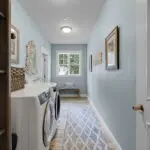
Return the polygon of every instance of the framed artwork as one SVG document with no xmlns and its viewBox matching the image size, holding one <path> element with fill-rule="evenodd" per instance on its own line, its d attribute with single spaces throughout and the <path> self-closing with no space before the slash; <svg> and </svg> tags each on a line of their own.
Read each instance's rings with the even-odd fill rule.
<svg viewBox="0 0 150 150">
<path fill-rule="evenodd" d="M 26 46 L 26 61 L 25 68 L 26 74 L 30 76 L 35 75 L 37 74 L 37 70 L 36 66 L 37 68 L 36 63 L 36 47 L 34 43 L 34 41 L 29 41 L 27 45 Z"/>
<path fill-rule="evenodd" d="M 118 26 L 106 37 L 105 42 L 106 60 L 106 70 L 118 70 L 119 68 L 119 28 Z"/>
<path fill-rule="evenodd" d="M 19 62 L 19 46 L 20 38 L 19 31 L 15 26 L 11 25 L 11 35 L 13 35 L 13 38 L 11 38 L 10 51 L 11 49 L 11 63 L 18 64 Z"/>
<path fill-rule="evenodd" d="M 93 58 L 91 54 L 89 57 L 89 71 L 92 72 L 93 70 Z"/>
<path fill-rule="evenodd" d="M 102 52 L 98 52 L 95 56 L 93 61 L 95 66 L 101 64 L 102 64 Z"/>
</svg>

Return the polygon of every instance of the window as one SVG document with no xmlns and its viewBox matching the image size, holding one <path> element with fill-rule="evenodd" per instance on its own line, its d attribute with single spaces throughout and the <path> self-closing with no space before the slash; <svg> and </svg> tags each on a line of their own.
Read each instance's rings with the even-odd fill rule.
<svg viewBox="0 0 150 150">
<path fill-rule="evenodd" d="M 60 76 L 75 76 L 73 75 L 77 76 L 81 75 L 81 52 L 77 51 L 73 52 L 72 51 L 68 52 L 64 51 L 58 51 L 57 56 L 57 75 Z"/>
</svg>

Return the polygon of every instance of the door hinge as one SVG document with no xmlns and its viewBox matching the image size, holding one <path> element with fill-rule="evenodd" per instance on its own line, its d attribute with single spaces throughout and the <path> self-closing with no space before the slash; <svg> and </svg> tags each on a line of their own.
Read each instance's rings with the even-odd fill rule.
<svg viewBox="0 0 150 150">
<path fill-rule="evenodd" d="M 5 21 L 5 17 L 3 13 L 1 11 L 0 14 L 0 24 L 4 19 Z"/>
<path fill-rule="evenodd" d="M 0 129 L 0 136 L 4 134 L 5 133 L 5 129 Z"/>
</svg>

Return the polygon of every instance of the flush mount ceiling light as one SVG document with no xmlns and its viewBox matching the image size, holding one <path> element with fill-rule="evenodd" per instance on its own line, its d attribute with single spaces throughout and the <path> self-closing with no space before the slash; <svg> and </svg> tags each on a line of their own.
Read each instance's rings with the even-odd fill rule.
<svg viewBox="0 0 150 150">
<path fill-rule="evenodd" d="M 62 32 L 66 33 L 70 33 L 72 30 L 72 28 L 68 26 L 65 26 L 61 27 Z"/>
</svg>

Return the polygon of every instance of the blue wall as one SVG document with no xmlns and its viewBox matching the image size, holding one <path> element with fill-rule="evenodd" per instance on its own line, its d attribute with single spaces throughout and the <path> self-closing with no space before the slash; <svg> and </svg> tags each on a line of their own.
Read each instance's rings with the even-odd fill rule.
<svg viewBox="0 0 150 150">
<path fill-rule="evenodd" d="M 63 87 L 66 82 L 71 82 L 75 83 L 76 87 L 81 89 L 81 94 L 87 94 L 87 45 L 85 44 L 52 44 L 51 47 L 52 50 L 51 51 L 52 62 L 51 63 L 52 75 L 51 73 L 52 80 L 53 82 L 57 82 L 60 87 Z M 63 50 L 72 51 L 70 50 L 75 51 L 75 50 L 80 51 L 81 49 L 82 53 L 82 75 L 77 77 L 60 77 L 56 76 L 56 51 L 58 50 Z"/>
<path fill-rule="evenodd" d="M 15 66 L 23 67 L 25 66 L 26 50 L 26 45 L 29 41 L 34 40 L 35 44 L 36 44 L 37 58 L 37 63 L 38 75 L 42 74 L 41 73 L 41 61 L 39 60 L 41 57 L 41 49 L 42 45 L 50 54 L 50 43 L 44 37 L 41 33 L 39 29 L 37 24 L 35 23 L 27 12 L 27 10 L 26 10 L 22 7 L 18 1 L 19 0 L 12 0 L 11 3 L 11 24 L 18 28 L 20 32 L 20 41 L 19 60 L 19 64 L 17 65 L 12 65 Z M 49 77 L 50 79 L 50 74 Z M 50 60 L 50 57 L 49 58 Z"/>
<path fill-rule="evenodd" d="M 132 111 L 132 107 L 136 102 L 136 74 L 135 70 L 136 64 L 136 45 L 135 38 L 136 40 L 135 22 L 136 14 L 135 16 L 136 9 L 136 5 L 135 0 L 106 0 L 105 4 L 102 10 L 98 21 L 94 29 L 90 40 L 88 44 L 88 54 L 87 58 L 89 58 L 90 53 L 94 55 L 99 51 L 103 51 L 103 64 L 94 67 L 94 71 L 92 73 L 88 72 L 88 85 L 89 99 L 93 102 L 95 106 L 106 122 L 116 139 L 124 150 L 136 150 L 136 114 Z M 105 71 L 105 39 L 112 30 L 117 24 L 120 28 L 120 70 L 116 71 Z"/>
</svg>

